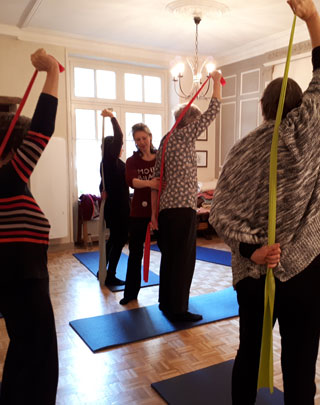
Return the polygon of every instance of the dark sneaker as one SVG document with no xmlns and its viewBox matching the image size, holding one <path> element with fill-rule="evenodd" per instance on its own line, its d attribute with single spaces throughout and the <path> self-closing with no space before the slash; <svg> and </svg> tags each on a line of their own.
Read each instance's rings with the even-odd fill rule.
<svg viewBox="0 0 320 405">
<path fill-rule="evenodd" d="M 138 298 L 122 298 L 119 302 L 119 304 L 123 305 L 127 305 L 130 301 L 136 300 Z"/>
<path fill-rule="evenodd" d="M 106 286 L 120 286 L 125 285 L 125 281 L 121 280 L 116 277 L 109 277 L 107 276 L 105 283 Z"/>
<path fill-rule="evenodd" d="M 202 315 L 193 313 L 187 311 L 187 312 L 176 314 L 165 313 L 165 315 L 170 321 L 175 322 L 195 322 L 199 321 L 203 319 Z"/>
</svg>

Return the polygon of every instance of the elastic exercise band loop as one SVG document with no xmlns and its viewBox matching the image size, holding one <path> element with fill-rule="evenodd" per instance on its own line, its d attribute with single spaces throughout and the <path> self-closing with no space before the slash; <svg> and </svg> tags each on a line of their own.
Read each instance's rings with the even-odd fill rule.
<svg viewBox="0 0 320 405">
<path fill-rule="evenodd" d="M 0 146 L 0 159 L 6 146 L 10 138 L 12 132 L 20 115 L 22 110 L 29 95 L 32 87 L 39 71 L 35 70 L 26 90 L 24 95 L 14 116 L 10 124 L 6 134 Z M 60 73 L 64 71 L 65 70 L 63 66 L 58 62 L 59 66 L 59 69 Z"/>
<path fill-rule="evenodd" d="M 269 207 L 268 230 L 268 245 L 275 244 L 276 228 L 276 212 L 277 190 L 277 159 L 279 127 L 281 122 L 285 98 L 292 47 L 296 20 L 296 16 L 294 16 L 291 32 L 284 74 L 277 111 L 271 148 L 270 157 L 269 186 Z M 271 393 L 273 391 L 273 338 L 272 334 L 273 326 L 273 315 L 275 295 L 275 283 L 273 270 L 268 267 L 265 284 L 265 292 L 264 313 L 262 337 L 260 358 L 258 382 L 258 389 L 264 387 L 269 387 Z"/>
<path fill-rule="evenodd" d="M 0 147 L 0 159 L 6 146 L 8 142 L 12 132 L 20 115 L 22 110 L 29 95 L 32 87 L 37 76 L 38 71 L 36 70 L 35 70 L 27 88 L 23 97 L 15 114 L 12 120 L 5 136 Z"/>
<path fill-rule="evenodd" d="M 100 287 L 104 286 L 107 274 L 106 265 L 107 265 L 106 260 L 106 243 L 105 239 L 106 231 L 106 226 L 104 216 L 104 210 L 106 201 L 103 197 L 100 202 L 99 221 L 99 278 Z M 102 193 L 104 198 L 106 192 L 105 185 L 104 171 L 103 167 L 104 151 L 104 144 L 105 140 L 104 136 L 105 130 L 105 118 L 103 115 L 102 126 L 102 158 L 100 167 L 102 180 Z"/>
</svg>

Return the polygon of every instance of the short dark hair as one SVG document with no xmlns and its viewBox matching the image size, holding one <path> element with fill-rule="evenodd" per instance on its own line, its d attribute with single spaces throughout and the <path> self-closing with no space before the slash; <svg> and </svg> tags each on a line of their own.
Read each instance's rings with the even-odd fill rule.
<svg viewBox="0 0 320 405">
<path fill-rule="evenodd" d="M 261 101 L 262 113 L 265 120 L 275 120 L 279 101 L 282 83 L 283 78 L 277 78 L 270 82 L 264 91 Z M 302 91 L 299 85 L 292 79 L 288 78 L 285 101 L 283 110 L 282 119 L 293 109 L 297 107 L 301 104 L 302 98 Z"/>
<path fill-rule="evenodd" d="M 104 158 L 108 158 L 106 157 L 110 154 L 110 150 L 112 145 L 114 141 L 114 136 L 108 136 L 104 138 L 103 137 L 102 146 L 103 150 L 103 154 Z"/>
<path fill-rule="evenodd" d="M 186 112 L 184 116 L 177 126 L 178 129 L 182 128 L 197 119 L 201 116 L 201 110 L 195 105 L 191 105 L 187 111 Z M 187 103 L 185 103 L 180 105 L 175 109 L 174 114 L 175 119 L 177 122 L 177 120 L 187 105 Z"/>
<path fill-rule="evenodd" d="M 17 121 L 15 126 L 0 158 L 5 159 L 11 150 L 16 151 L 21 144 L 24 138 L 25 138 L 30 127 L 31 119 L 25 116 L 20 116 Z M 8 112 L 0 112 L 0 143 L 1 145 L 7 132 L 11 122 L 15 114 Z"/>
</svg>

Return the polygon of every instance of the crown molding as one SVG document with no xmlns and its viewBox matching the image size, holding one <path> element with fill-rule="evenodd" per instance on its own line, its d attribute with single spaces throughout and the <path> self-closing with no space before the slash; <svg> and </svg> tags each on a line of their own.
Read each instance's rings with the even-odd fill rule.
<svg viewBox="0 0 320 405">
<path fill-rule="evenodd" d="M 28 26 L 33 17 L 37 12 L 43 1 L 44 0 L 34 0 L 30 1 L 24 12 L 23 12 L 19 21 L 17 25 L 18 25 L 19 28 L 23 28 Z"/>
<path fill-rule="evenodd" d="M 285 31 L 281 32 L 265 38 L 265 39 L 252 42 L 246 44 L 234 50 L 219 54 L 215 55 L 215 58 L 219 67 L 231 64 L 237 62 L 255 57 L 269 52 L 271 53 L 278 49 L 283 48 L 287 48 L 288 46 L 290 35 L 290 29 Z M 294 44 L 296 44 L 308 40 L 309 38 L 308 32 L 304 24 L 296 26 L 294 37 Z"/>
<path fill-rule="evenodd" d="M 176 54 L 148 48 L 142 48 L 115 43 L 111 43 L 93 40 L 80 36 L 71 35 L 67 33 L 58 33 L 54 31 L 33 29 L 21 29 L 15 26 L 0 24 L 0 35 L 3 36 L 23 41 L 44 44 L 54 45 L 66 48 L 68 53 L 73 53 L 79 56 L 93 55 L 116 59 L 118 61 L 128 62 L 136 61 L 162 68 L 168 69 L 170 62 Z"/>
<path fill-rule="evenodd" d="M 169 69 L 170 63 L 176 55 L 176 52 L 168 52 L 147 48 L 131 47 L 126 45 L 115 43 L 110 43 L 94 40 L 89 40 L 83 37 L 52 31 L 31 29 L 29 28 L 21 29 L 15 26 L 0 24 L 0 35 L 3 36 L 17 39 L 23 41 L 54 45 L 66 48 L 68 54 L 72 53 L 80 57 L 102 57 L 119 61 L 128 62 L 136 61 L 136 62 L 165 69 Z M 288 30 L 282 32 L 268 37 L 263 40 L 254 41 L 227 52 L 213 55 L 219 67 L 255 57 L 263 54 L 275 52 L 280 49 L 288 46 L 290 31 Z M 303 24 L 296 27 L 294 39 L 295 44 L 308 40 L 309 36 L 305 26 Z"/>
<path fill-rule="evenodd" d="M 2 24 L 0 24 L 0 34 L 1 36 L 13 38 L 18 39 L 19 34 L 21 31 L 18 27 L 10 25 Z"/>
</svg>

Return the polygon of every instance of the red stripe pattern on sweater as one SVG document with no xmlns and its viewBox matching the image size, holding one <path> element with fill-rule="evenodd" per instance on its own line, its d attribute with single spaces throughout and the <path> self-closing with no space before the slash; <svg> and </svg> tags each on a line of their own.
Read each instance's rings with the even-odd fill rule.
<svg viewBox="0 0 320 405">
<path fill-rule="evenodd" d="M 27 135 L 23 140 L 12 159 L 7 163 L 0 167 L 0 244 L 2 245 L 9 243 L 30 243 L 36 245 L 48 245 L 50 227 L 49 222 L 33 197 L 28 187 L 28 181 L 41 155 L 48 143 L 54 131 L 54 127 L 57 107 L 57 98 L 45 93 L 41 93 Z"/>
<path fill-rule="evenodd" d="M 33 198 L 25 195 L 20 195 L 15 197 L 5 198 L 0 198 L 0 243 L 21 242 L 29 242 L 39 244 L 48 244 L 49 238 L 50 224 L 36 202 Z"/>
<path fill-rule="evenodd" d="M 31 131 L 29 131 L 27 136 L 23 142 L 22 146 L 18 150 L 12 159 L 12 163 L 17 173 L 22 180 L 23 180 L 26 184 L 43 151 L 48 143 L 50 138 L 42 134 Z"/>
</svg>

